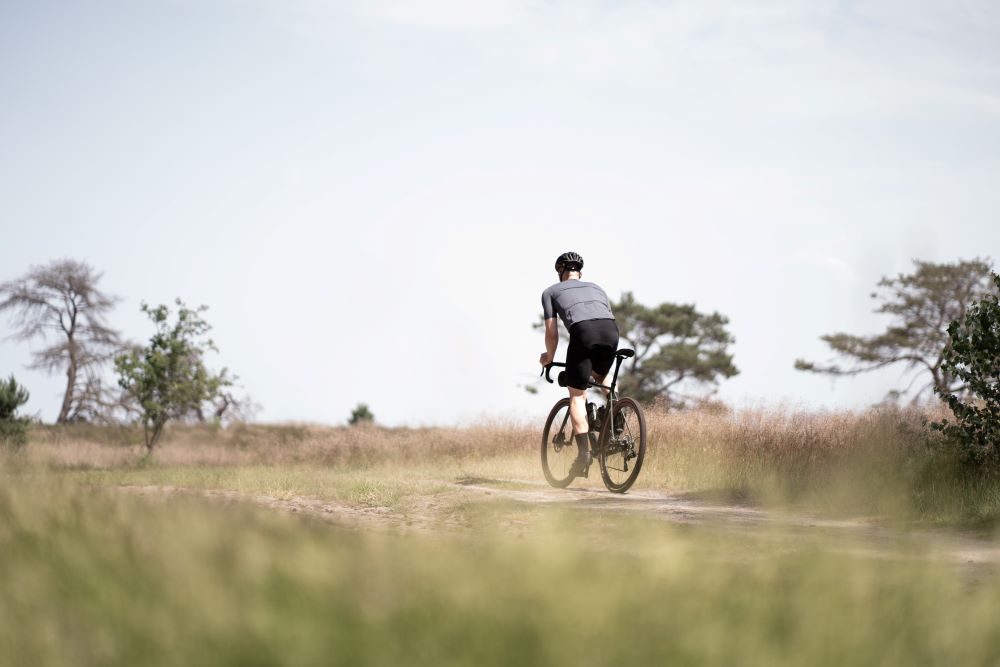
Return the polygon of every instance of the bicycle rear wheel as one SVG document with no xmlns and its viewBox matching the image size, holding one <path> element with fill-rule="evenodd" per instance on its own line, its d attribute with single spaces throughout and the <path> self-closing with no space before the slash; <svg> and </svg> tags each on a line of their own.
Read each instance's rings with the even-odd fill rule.
<svg viewBox="0 0 1000 667">
<path fill-rule="evenodd" d="M 574 440 L 572 422 L 569 415 L 569 398 L 563 398 L 554 405 L 545 423 L 543 431 L 541 446 L 541 460 L 544 476 L 550 485 L 557 488 L 565 488 L 575 479 L 570 474 L 570 468 L 577 455 L 577 448 Z"/>
<path fill-rule="evenodd" d="M 598 458 L 602 477 L 608 490 L 618 493 L 623 493 L 629 489 L 638 477 L 644 458 L 647 442 L 646 423 L 642 407 L 631 398 L 622 398 L 615 402 L 612 417 L 605 422 L 601 437 L 601 445 Z"/>
</svg>

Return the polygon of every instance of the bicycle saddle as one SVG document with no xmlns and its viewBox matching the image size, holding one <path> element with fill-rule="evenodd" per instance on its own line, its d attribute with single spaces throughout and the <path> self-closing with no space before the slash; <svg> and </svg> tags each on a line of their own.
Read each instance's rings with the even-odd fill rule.
<svg viewBox="0 0 1000 667">
<path fill-rule="evenodd" d="M 634 356 L 635 352 L 633 349 L 623 348 L 616 351 L 616 356 L 617 356 L 623 359 L 626 359 Z"/>
</svg>

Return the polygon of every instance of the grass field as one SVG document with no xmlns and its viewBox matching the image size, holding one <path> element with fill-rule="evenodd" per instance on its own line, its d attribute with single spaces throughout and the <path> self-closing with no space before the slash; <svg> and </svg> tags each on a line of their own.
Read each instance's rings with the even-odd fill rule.
<svg viewBox="0 0 1000 667">
<path fill-rule="evenodd" d="M 649 416 L 650 445 L 644 468 L 635 488 L 694 493 L 704 498 L 790 508 L 836 516 L 849 516 L 928 524 L 992 526 L 1000 517 L 1000 480 L 994 475 L 971 474 L 922 423 L 933 414 L 885 408 L 862 413 L 809 413 L 779 410 L 734 412 L 652 412 Z M 330 428 L 299 426 L 174 427 L 152 459 L 143 455 L 138 431 L 85 425 L 35 428 L 32 441 L 14 465 L 50 469 L 114 483 L 170 484 L 339 498 L 369 494 L 377 505 L 380 492 L 399 499 L 433 485 L 468 478 L 541 480 L 538 459 L 538 428 L 499 423 L 461 429 Z M 582 484 L 601 489 L 599 479 Z"/>
<path fill-rule="evenodd" d="M 607 500 L 597 479 L 574 485 L 581 502 L 551 502 L 561 494 L 540 486 L 535 430 L 499 424 L 467 429 L 334 429 L 300 426 L 179 427 L 171 431 L 154 457 L 144 457 L 132 431 L 82 426 L 35 428 L 28 447 L 0 462 L 0 661 L 9 664 L 573 664 L 996 664 L 1000 659 L 1000 582 L 993 557 L 968 563 L 938 550 L 925 531 L 966 539 L 974 526 L 978 548 L 992 548 L 998 485 L 988 477 L 967 478 L 950 453 L 928 438 L 918 413 L 887 411 L 859 415 L 774 412 L 652 414 L 650 455 L 634 495 L 675 494 L 695 502 L 796 516 L 837 518 L 864 529 L 822 529 L 803 524 L 667 520 L 654 512 L 622 512 Z"/>
</svg>

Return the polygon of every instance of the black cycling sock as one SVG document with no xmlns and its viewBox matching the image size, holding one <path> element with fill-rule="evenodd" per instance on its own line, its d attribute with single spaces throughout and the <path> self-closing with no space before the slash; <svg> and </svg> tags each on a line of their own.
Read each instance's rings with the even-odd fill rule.
<svg viewBox="0 0 1000 667">
<path fill-rule="evenodd" d="M 581 434 L 576 434 L 575 439 L 578 449 L 579 458 L 585 458 L 589 452 L 590 446 L 590 441 L 588 432 Z"/>
</svg>

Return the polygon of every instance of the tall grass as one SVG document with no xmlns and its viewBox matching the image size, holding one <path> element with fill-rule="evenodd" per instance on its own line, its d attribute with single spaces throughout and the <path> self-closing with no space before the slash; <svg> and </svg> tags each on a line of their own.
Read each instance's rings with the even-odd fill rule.
<svg viewBox="0 0 1000 667">
<path fill-rule="evenodd" d="M 982 574 L 971 585 L 968 572 L 902 554 L 890 560 L 832 551 L 803 537 L 787 544 L 673 529 L 661 524 L 554 514 L 546 529 L 520 539 L 484 527 L 471 538 L 359 534 L 238 506 L 222 506 L 174 498 L 169 503 L 82 489 L 47 476 L 9 481 L 0 490 L 0 657 L 11 665 L 267 665 L 288 664 L 483 665 L 728 664 L 792 665 L 897 664 L 996 664 L 1000 659 L 1000 581 Z"/>
<path fill-rule="evenodd" d="M 861 412 L 812 412 L 770 409 L 731 411 L 648 412 L 649 450 L 637 488 L 689 494 L 711 500 L 789 506 L 813 511 L 895 519 L 973 523 L 1000 518 L 1000 480 L 994 475 L 975 473 L 962 467 L 954 450 L 922 424 L 929 415 L 917 410 L 877 409 Z M 145 479 L 154 484 L 157 471 L 245 467 L 298 468 L 300 480 L 310 476 L 304 470 L 341 472 L 376 478 L 405 477 L 451 481 L 464 477 L 541 480 L 538 458 L 540 428 L 496 423 L 467 428 L 384 429 L 343 427 L 240 425 L 224 429 L 181 425 L 168 431 L 151 462 L 144 457 L 137 432 L 86 426 L 36 428 L 21 461 L 62 469 L 120 470 L 138 477 L 137 467 L 146 466 Z M 600 486 L 599 479 L 575 484 Z"/>
<path fill-rule="evenodd" d="M 993 570 L 941 562 L 916 537 L 882 538 L 874 558 L 869 544 L 812 530 L 717 531 L 710 525 L 682 528 L 649 518 L 602 512 L 599 503 L 582 512 L 468 499 L 453 482 L 466 479 L 541 481 L 538 458 L 539 429 L 487 423 L 467 429 L 326 428 L 310 426 L 175 427 L 149 460 L 134 431 L 83 426 L 34 428 L 27 448 L 0 459 L 0 663 L 21 665 L 522 664 L 812 664 L 997 664 L 1000 660 L 1000 579 Z M 941 441 L 924 429 L 920 412 L 893 410 L 829 413 L 762 411 L 649 413 L 650 450 L 637 489 L 886 519 L 966 522 L 1000 517 L 997 479 L 969 473 Z M 356 507 L 425 512 L 430 518 L 420 534 L 358 532 L 237 504 L 212 503 L 193 494 L 136 496 L 103 488 L 120 483 L 220 488 L 279 497 L 298 495 L 326 496 Z M 463 531 L 442 530 L 442 521 L 463 521 Z M 576 483 L 599 488 L 599 479 Z"/>
<path fill-rule="evenodd" d="M 923 423 L 936 415 L 913 409 L 879 408 L 861 412 L 809 412 L 774 409 L 727 413 L 701 412 L 673 413 L 654 412 L 648 417 L 653 452 L 642 472 L 646 483 L 655 487 L 694 490 L 706 496 L 775 504 L 791 504 L 821 511 L 912 519 L 973 521 L 1000 517 L 1000 478 L 964 467 L 957 451 Z"/>
</svg>

